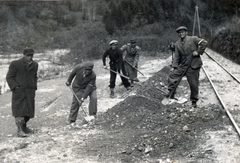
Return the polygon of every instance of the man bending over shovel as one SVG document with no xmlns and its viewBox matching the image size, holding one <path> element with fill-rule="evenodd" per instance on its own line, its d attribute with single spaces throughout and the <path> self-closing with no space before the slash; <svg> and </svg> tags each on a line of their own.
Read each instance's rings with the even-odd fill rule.
<svg viewBox="0 0 240 163">
<path fill-rule="evenodd" d="M 176 43 L 175 46 L 175 55 L 173 58 L 172 68 L 168 79 L 168 92 L 169 90 L 168 96 L 167 94 L 168 99 L 174 99 L 174 95 L 177 87 L 181 80 L 183 76 L 186 76 L 187 80 L 189 84 L 191 93 L 190 98 L 193 107 L 197 107 L 198 96 L 199 90 L 199 75 L 200 69 L 202 65 L 202 61 L 200 55 L 202 55 L 206 47 L 208 42 L 206 40 L 199 38 L 196 36 L 188 36 L 188 31 L 187 27 L 183 26 L 178 27 L 176 30 L 180 38 Z"/>
<path fill-rule="evenodd" d="M 73 92 L 74 96 L 73 97 L 70 113 L 68 120 L 69 125 L 75 124 L 77 117 L 79 108 L 87 97 L 89 96 L 90 97 L 89 106 L 89 115 L 92 116 L 96 116 L 97 110 L 97 102 L 96 83 L 96 75 L 93 70 L 94 64 L 90 62 L 87 62 L 83 64 L 78 64 L 72 71 L 69 76 L 67 80 L 66 85 L 70 87 L 72 80 L 74 79 L 73 83 L 72 84 L 72 89 L 71 86 L 70 88 Z"/>
</svg>

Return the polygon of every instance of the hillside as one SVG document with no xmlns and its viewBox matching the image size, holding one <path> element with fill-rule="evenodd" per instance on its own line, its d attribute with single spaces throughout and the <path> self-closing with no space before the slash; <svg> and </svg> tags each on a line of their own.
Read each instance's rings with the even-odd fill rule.
<svg viewBox="0 0 240 163">
<path fill-rule="evenodd" d="M 214 41 L 211 47 L 215 48 L 226 43 L 222 41 L 216 41 L 224 26 L 230 33 L 235 32 L 239 33 L 239 8 L 240 2 L 236 0 L 220 0 L 222 1 L 213 0 L 209 1 L 205 0 L 182 0 L 178 1 L 172 0 L 164 0 L 160 1 L 154 0 L 121 0 L 117 1 L 113 0 L 66 0 L 62 1 L 0 1 L 0 26 L 3 32 L 0 33 L 1 40 L 0 45 L 2 54 L 15 53 L 19 53 L 26 47 L 32 47 L 38 52 L 42 52 L 47 49 L 71 49 L 71 55 L 64 59 L 68 61 L 74 61 L 68 58 L 78 58 L 73 60 L 79 63 L 82 59 L 99 58 L 111 39 L 118 39 L 121 45 L 127 42 L 132 38 L 136 38 L 143 49 L 147 51 L 165 51 L 169 43 L 176 41 L 175 29 L 180 25 L 186 25 L 189 29 L 190 35 L 193 28 L 195 6 L 198 6 L 201 26 L 202 36 L 210 41 Z M 235 44 L 235 42 L 230 40 L 233 55 L 239 55 L 239 44 Z M 223 49 L 228 53 L 227 48 Z M 239 39 L 239 34 L 236 38 Z"/>
</svg>

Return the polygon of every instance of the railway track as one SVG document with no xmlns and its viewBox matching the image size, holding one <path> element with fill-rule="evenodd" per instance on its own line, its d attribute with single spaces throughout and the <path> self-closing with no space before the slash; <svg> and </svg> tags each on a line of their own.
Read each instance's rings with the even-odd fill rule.
<svg viewBox="0 0 240 163">
<path fill-rule="evenodd" d="M 225 110 L 227 114 L 238 134 L 240 137 L 240 99 L 239 101 L 240 95 L 240 65 L 237 64 L 225 58 L 213 51 L 209 49 L 207 49 L 205 54 L 202 57 L 203 62 L 204 64 L 202 70 L 202 82 L 204 78 L 204 81 L 202 84 L 200 81 L 200 87 L 209 87 L 209 89 L 213 89 L 214 91 L 214 95 L 212 94 L 204 95 L 204 92 L 202 92 L 203 96 L 203 100 L 207 98 L 211 98 L 213 103 L 215 103 L 219 105 Z M 211 85 L 211 87 L 210 88 L 209 81 Z M 215 94 L 215 98 L 213 97 Z M 205 79 L 208 79 L 208 81 L 206 80 Z M 201 81 L 201 76 L 200 79 Z"/>
</svg>

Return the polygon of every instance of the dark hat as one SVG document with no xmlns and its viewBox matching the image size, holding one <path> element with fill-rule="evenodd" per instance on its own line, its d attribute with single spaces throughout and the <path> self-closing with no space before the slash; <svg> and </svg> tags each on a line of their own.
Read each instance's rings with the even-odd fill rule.
<svg viewBox="0 0 240 163">
<path fill-rule="evenodd" d="M 177 33 L 182 30 L 188 31 L 187 27 L 183 26 L 181 26 L 177 28 L 176 31 Z"/>
<path fill-rule="evenodd" d="M 110 41 L 109 45 L 115 44 L 116 46 L 118 43 L 118 41 L 117 40 L 114 40 Z"/>
<path fill-rule="evenodd" d="M 33 55 L 34 54 L 34 50 L 30 48 L 26 48 L 25 50 L 24 48 L 23 55 Z"/>
<path fill-rule="evenodd" d="M 94 66 L 95 65 L 91 62 L 87 62 L 83 64 L 84 69 L 88 70 L 92 70 Z"/>
<path fill-rule="evenodd" d="M 136 43 L 136 40 L 132 39 L 133 40 L 130 40 L 131 45 L 132 44 Z"/>
</svg>

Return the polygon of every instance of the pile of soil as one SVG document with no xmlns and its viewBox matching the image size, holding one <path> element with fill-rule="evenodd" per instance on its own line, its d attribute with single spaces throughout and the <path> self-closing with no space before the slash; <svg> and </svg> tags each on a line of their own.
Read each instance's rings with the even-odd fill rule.
<svg viewBox="0 0 240 163">
<path fill-rule="evenodd" d="M 178 160 L 182 160 L 179 157 L 190 159 L 199 159 L 199 157 L 203 159 L 205 154 L 207 155 L 209 151 L 203 152 L 193 158 L 191 155 L 192 151 L 197 147 L 197 143 L 204 132 L 209 129 L 214 130 L 214 129 L 218 130 L 222 128 L 223 121 L 222 116 L 224 114 L 219 107 L 215 105 L 211 105 L 199 108 L 193 108 L 189 105 L 185 104 L 180 104 L 174 103 L 170 105 L 162 105 L 161 101 L 166 96 L 156 88 L 163 89 L 170 69 L 170 67 L 165 67 L 148 80 L 140 85 L 136 85 L 133 91 L 137 93 L 128 97 L 123 101 L 107 111 L 106 113 L 101 115 L 96 119 L 96 123 L 109 134 L 114 137 L 119 137 L 116 135 L 122 135 L 124 138 L 120 136 L 119 141 L 107 145 L 111 146 L 115 146 L 115 150 L 119 151 L 116 146 L 116 143 L 121 145 L 126 144 L 125 149 L 121 150 L 120 155 L 118 151 L 114 157 L 121 159 L 122 162 L 134 162 L 146 159 L 147 158 L 155 159 L 164 158 L 174 158 Z M 185 92 L 186 87 L 182 87 L 177 91 Z M 187 85 L 186 81 L 182 81 L 181 85 Z"/>
<path fill-rule="evenodd" d="M 76 126 L 67 125 L 66 122 L 69 113 L 72 96 L 71 91 L 64 84 L 67 76 L 53 80 L 48 80 L 40 82 L 37 96 L 36 97 L 36 117 L 30 121 L 29 127 L 34 129 L 35 133 L 24 139 L 16 137 L 16 128 L 9 109 L 10 105 L 11 94 L 7 93 L 1 96 L 1 131 L 0 138 L 1 142 L 0 149 L 0 162 L 29 162 L 33 163 L 44 162 L 87 162 L 96 163 L 100 162 L 113 163 L 123 163 L 127 162 L 146 163 L 198 163 L 202 162 L 206 163 L 215 162 L 237 162 L 234 160 L 239 160 L 239 146 L 238 137 L 232 129 L 230 122 L 225 113 L 217 101 L 208 81 L 204 76 L 200 77 L 201 88 L 199 104 L 198 108 L 192 108 L 190 100 L 183 104 L 174 103 L 165 106 L 161 103 L 165 96 L 168 75 L 170 70 L 169 66 L 163 67 L 169 63 L 155 58 L 148 63 L 145 58 L 141 60 L 146 63 L 141 69 L 146 76 L 152 76 L 144 80 L 139 77 L 142 82 L 135 85 L 131 91 L 127 91 L 123 86 L 116 86 L 116 92 L 117 96 L 112 100 L 109 96 L 109 92 L 108 83 L 109 75 L 100 69 L 102 65 L 101 59 L 95 63 L 95 69 L 98 76 L 98 113 L 97 118 L 86 124 L 81 124 L 85 116 L 82 109 L 87 110 L 88 101 L 85 102 L 79 113 Z M 184 78 L 178 87 L 176 97 L 185 97 L 189 96 L 189 87 L 187 82 Z M 155 68 L 150 70 L 149 66 Z M 215 74 L 219 72 L 214 69 Z"/>
</svg>

